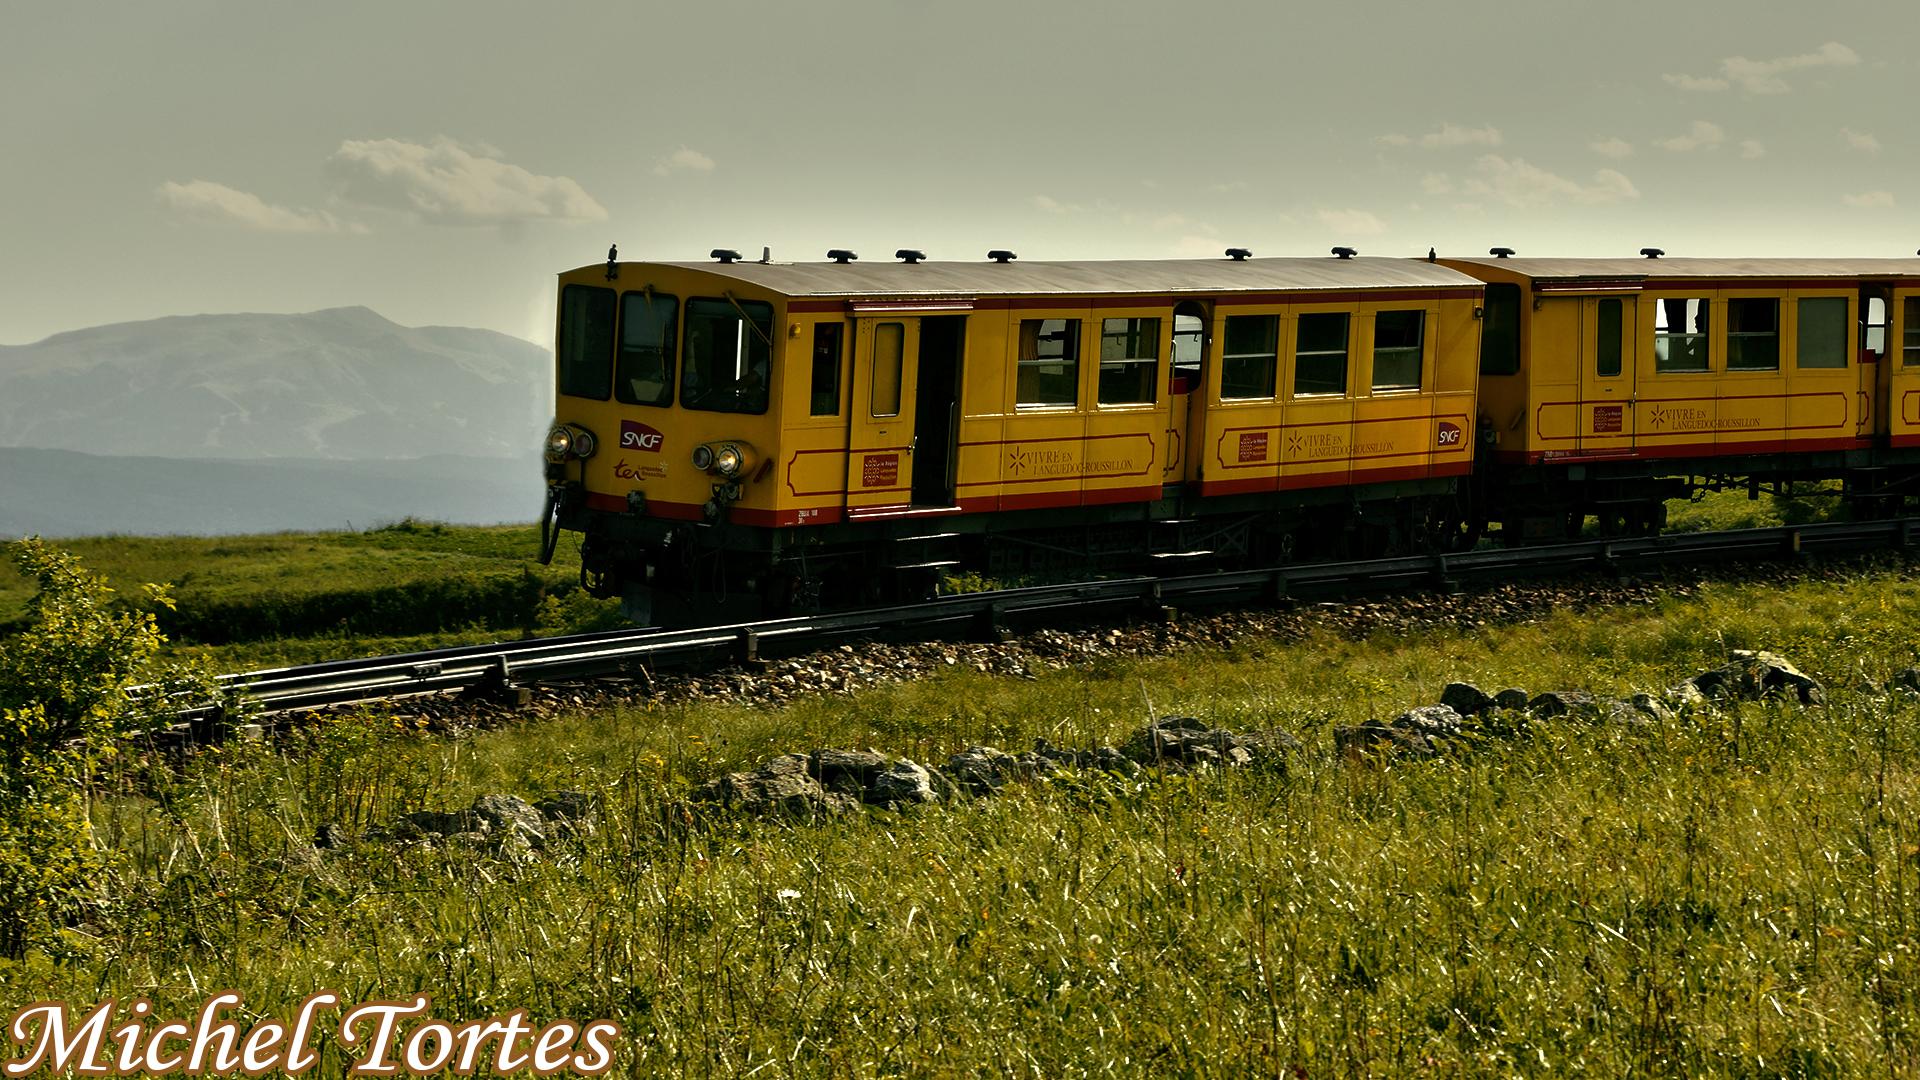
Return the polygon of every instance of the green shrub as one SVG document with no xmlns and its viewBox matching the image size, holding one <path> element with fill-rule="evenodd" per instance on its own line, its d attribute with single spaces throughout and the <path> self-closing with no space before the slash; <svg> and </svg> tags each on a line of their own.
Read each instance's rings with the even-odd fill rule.
<svg viewBox="0 0 1920 1080">
<path fill-rule="evenodd" d="M 155 658 L 164 642 L 151 613 L 111 609 L 112 590 L 71 556 L 34 538 L 9 545 L 9 554 L 20 571 L 38 584 L 27 605 L 26 629 L 0 649 L 0 955 L 18 957 L 30 948 L 56 943 L 58 931 L 97 898 L 95 891 L 105 865 L 88 823 L 88 788 L 91 777 L 114 758 L 124 739 L 164 721 L 168 700 L 206 700 L 212 681 L 190 668 L 160 665 Z M 171 603 L 163 587 L 149 585 L 145 590 L 149 602 L 162 608 Z"/>
</svg>

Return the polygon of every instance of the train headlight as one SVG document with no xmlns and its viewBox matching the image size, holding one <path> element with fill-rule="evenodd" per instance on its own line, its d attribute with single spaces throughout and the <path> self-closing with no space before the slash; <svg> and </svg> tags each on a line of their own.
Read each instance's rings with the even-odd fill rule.
<svg viewBox="0 0 1920 1080">
<path fill-rule="evenodd" d="M 582 459 L 590 458 L 594 453 L 597 447 L 597 439 L 591 432 L 585 429 L 576 427 L 571 429 L 573 440 L 572 453 Z"/>
<path fill-rule="evenodd" d="M 692 462 L 696 469 L 731 480 L 738 480 L 751 472 L 758 461 L 756 453 L 749 443 L 737 440 L 713 442 L 696 446 L 692 452 Z"/>
<path fill-rule="evenodd" d="M 574 446 L 574 436 L 572 430 L 564 425 L 556 425 L 549 431 L 545 443 L 544 451 L 546 459 L 550 462 L 557 463 L 563 462 L 572 451 Z"/>
</svg>

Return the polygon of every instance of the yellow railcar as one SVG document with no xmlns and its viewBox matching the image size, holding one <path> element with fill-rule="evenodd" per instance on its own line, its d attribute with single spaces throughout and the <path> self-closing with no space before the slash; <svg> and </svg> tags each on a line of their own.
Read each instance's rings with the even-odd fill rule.
<svg viewBox="0 0 1920 1080">
<path fill-rule="evenodd" d="M 1920 444 L 1920 259 L 1680 259 L 1647 249 L 1639 259 L 1516 258 L 1498 248 L 1486 258 L 1440 260 L 1487 283 L 1478 403 L 1487 428 L 1476 488 L 1482 514 L 1532 538 L 1563 534 L 1593 515 L 1608 527 L 1654 532 L 1664 521 L 1664 501 L 1714 483 L 1764 484 L 1841 478 L 1866 499 L 1897 473 L 1890 450 Z"/>
<path fill-rule="evenodd" d="M 558 407 L 548 449 L 551 527 L 581 533 L 588 581 L 601 593 L 624 595 L 638 614 L 669 622 L 807 608 L 922 590 L 939 570 L 1114 565 L 1147 558 L 1280 559 L 1302 544 L 1325 554 L 1412 549 L 1457 538 L 1464 524 L 1455 489 L 1472 468 L 1482 283 L 1450 267 L 1410 260 L 1352 258 L 1344 249 L 1334 258 L 1103 262 L 1020 263 L 1003 251 L 980 263 L 927 262 L 907 251 L 898 262 L 752 263 L 721 251 L 711 263 L 606 263 L 561 274 L 556 345 Z"/>
</svg>

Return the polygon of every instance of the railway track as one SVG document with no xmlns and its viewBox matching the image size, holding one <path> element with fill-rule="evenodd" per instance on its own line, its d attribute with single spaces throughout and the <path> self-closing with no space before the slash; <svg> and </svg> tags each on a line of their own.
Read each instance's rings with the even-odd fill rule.
<svg viewBox="0 0 1920 1080">
<path fill-rule="evenodd" d="M 1920 538 L 1920 518 L 1896 519 L 1571 542 L 1546 546 L 1315 564 L 1171 577 L 1135 577 L 948 596 L 922 603 L 694 629 L 634 629 L 458 647 L 250 672 L 221 677 L 222 688 L 262 715 L 453 692 L 482 692 L 511 697 L 530 684 L 742 664 L 805 653 L 845 641 L 883 637 L 991 636 L 1005 630 L 1094 617 L 1334 597 L 1417 587 L 1453 590 L 1472 584 L 1599 569 L 1625 573 L 1656 567 L 1906 548 Z M 180 736 L 195 742 L 218 740 L 226 725 L 226 710 L 209 705 L 188 711 Z"/>
</svg>

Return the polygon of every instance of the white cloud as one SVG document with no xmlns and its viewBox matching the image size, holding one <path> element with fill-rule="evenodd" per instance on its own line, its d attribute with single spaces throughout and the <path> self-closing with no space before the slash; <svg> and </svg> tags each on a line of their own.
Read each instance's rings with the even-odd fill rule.
<svg viewBox="0 0 1920 1080">
<path fill-rule="evenodd" d="M 653 171 L 658 175 L 664 176 L 676 172 L 687 172 L 710 173 L 716 168 L 716 162 L 706 154 L 682 145 L 671 154 L 660 160 L 655 166 Z"/>
<path fill-rule="evenodd" d="M 1470 146 L 1500 146 L 1503 140 L 1501 133 L 1490 125 L 1479 128 L 1463 127 L 1444 121 L 1439 130 L 1416 137 L 1396 133 L 1379 136 L 1374 140 L 1380 144 L 1399 147 L 1415 145 L 1431 149 Z"/>
<path fill-rule="evenodd" d="M 1679 89 L 1692 92 L 1717 92 L 1727 90 L 1731 85 L 1728 80 L 1716 77 L 1698 77 L 1682 74 L 1662 74 L 1662 80 Z"/>
<path fill-rule="evenodd" d="M 1521 159 L 1507 159 L 1498 155 L 1484 155 L 1476 163 L 1477 176 L 1466 181 L 1463 190 L 1468 195 L 1489 196 L 1515 207 L 1547 206 L 1563 200 L 1586 204 L 1605 204 L 1638 197 L 1639 193 L 1628 177 L 1613 169 L 1602 169 L 1595 172 L 1590 183 L 1584 184 L 1537 167 Z"/>
<path fill-rule="evenodd" d="M 365 232 L 364 226 L 343 224 L 326 212 L 307 209 L 293 209 L 268 203 L 255 195 L 214 182 L 196 179 L 187 183 L 165 182 L 156 189 L 158 199 L 184 217 L 203 222 L 236 225 L 261 231 L 291 233 Z"/>
<path fill-rule="evenodd" d="M 1036 208 L 1048 213 L 1059 214 L 1077 213 L 1083 210 L 1081 206 L 1063 203 L 1045 194 L 1037 194 L 1032 196 L 1030 202 Z"/>
<path fill-rule="evenodd" d="M 1587 145 L 1594 152 L 1602 156 L 1615 159 L 1623 159 L 1632 156 L 1635 152 L 1632 143 L 1618 137 L 1609 137 L 1601 138 L 1597 137 Z"/>
<path fill-rule="evenodd" d="M 1881 143 L 1873 134 L 1864 132 L 1856 132 L 1849 128 L 1842 128 L 1841 137 L 1851 149 L 1862 151 L 1871 154 L 1877 154 L 1881 148 Z"/>
<path fill-rule="evenodd" d="M 1717 125 L 1703 120 L 1695 120 L 1687 133 L 1677 136 L 1657 141 L 1656 145 L 1673 152 L 1687 152 L 1697 149 L 1712 149 L 1722 143 L 1726 138 L 1724 130 Z"/>
<path fill-rule="evenodd" d="M 1830 41 L 1811 53 L 1760 60 L 1737 56 L 1724 58 L 1720 63 L 1720 75 L 1700 77 L 1682 74 L 1662 75 L 1663 81 L 1684 91 L 1715 92 L 1738 86 L 1747 93 L 1758 95 L 1784 94 L 1792 88 L 1781 76 L 1788 72 L 1823 67 L 1848 67 L 1861 63 L 1858 53 L 1845 45 Z"/>
<path fill-rule="evenodd" d="M 1353 209 L 1322 209 L 1315 214 L 1316 218 L 1330 230 L 1344 235 L 1363 236 L 1379 235 L 1387 231 L 1387 225 L 1371 212 Z"/>
<path fill-rule="evenodd" d="M 427 145 L 394 139 L 344 141 L 328 162 L 341 185 L 343 197 L 368 205 L 407 212 L 433 224 L 480 225 L 536 221 L 588 222 L 605 220 L 609 213 L 576 182 L 565 176 L 542 176 L 442 137 Z"/>
<path fill-rule="evenodd" d="M 1842 200 L 1845 204 L 1853 207 L 1867 209 L 1891 207 L 1895 205 L 1895 199 L 1892 193 L 1884 190 L 1877 190 L 1854 194 L 1842 195 Z"/>
<path fill-rule="evenodd" d="M 1431 195 L 1442 195 L 1449 194 L 1456 190 L 1452 179 L 1449 175 L 1442 173 L 1429 173 L 1422 177 L 1421 186 L 1424 192 Z"/>
<path fill-rule="evenodd" d="M 1156 218 L 1151 223 L 1151 227 L 1157 230 L 1164 230 L 1184 227 L 1191 224 L 1189 219 L 1184 215 L 1174 211 Z"/>
<path fill-rule="evenodd" d="M 1756 139 L 1745 139 L 1739 143 L 1739 156 L 1743 159 L 1757 159 L 1765 156 L 1767 151 L 1763 143 Z"/>
</svg>

